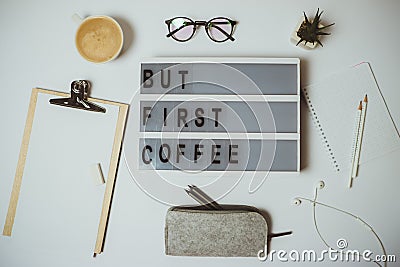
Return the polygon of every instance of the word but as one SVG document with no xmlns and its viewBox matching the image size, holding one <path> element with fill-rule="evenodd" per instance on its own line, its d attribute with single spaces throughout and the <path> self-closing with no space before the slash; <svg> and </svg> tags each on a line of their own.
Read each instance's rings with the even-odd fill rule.
<svg viewBox="0 0 400 267">
<path fill-rule="evenodd" d="M 143 72 L 143 78 L 142 76 L 143 85 L 142 83 L 143 88 L 149 88 L 153 87 L 154 84 L 153 79 L 154 74 L 152 70 L 148 69 L 144 69 Z M 165 70 L 164 69 L 160 71 L 160 83 L 162 88 L 169 88 L 171 84 L 171 69 Z M 180 86 L 181 84 L 181 89 L 185 89 L 185 83 L 186 79 L 185 75 L 189 74 L 190 73 L 186 70 L 180 70 L 176 72 L 178 73 L 176 74 L 181 75 L 181 81 Z M 166 70 L 167 74 L 164 74 Z"/>
</svg>

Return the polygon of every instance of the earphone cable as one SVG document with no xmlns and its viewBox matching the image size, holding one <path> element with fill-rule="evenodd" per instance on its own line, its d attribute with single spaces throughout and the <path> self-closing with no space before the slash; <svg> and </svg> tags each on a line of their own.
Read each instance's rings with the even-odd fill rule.
<svg viewBox="0 0 400 267">
<path fill-rule="evenodd" d="M 316 212 L 316 206 L 317 204 L 337 211 L 348 215 L 354 218 L 359 221 L 370 230 L 378 241 L 383 252 L 383 255 L 387 256 L 382 240 L 380 239 L 378 235 L 372 227 L 362 219 L 359 217 L 347 211 L 328 205 L 317 201 L 318 194 L 318 190 L 316 187 L 313 200 L 306 198 L 301 197 L 297 197 L 298 199 L 303 200 L 310 201 L 313 206 L 312 210 L 313 212 L 313 218 L 314 226 L 319 237 L 324 244 L 329 248 L 333 250 L 337 250 L 328 244 L 328 243 L 323 237 L 320 231 L 317 223 Z M 382 267 L 382 265 L 375 260 L 371 260 L 380 267 Z M 342 255 L 344 252 L 343 250 L 339 250 Z M 384 266 L 387 266 L 387 263 L 385 261 Z"/>
</svg>

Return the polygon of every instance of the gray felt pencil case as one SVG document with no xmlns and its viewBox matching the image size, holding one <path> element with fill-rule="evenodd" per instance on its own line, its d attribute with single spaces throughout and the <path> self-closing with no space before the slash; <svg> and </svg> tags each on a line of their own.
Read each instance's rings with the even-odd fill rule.
<svg viewBox="0 0 400 267">
<path fill-rule="evenodd" d="M 206 209 L 202 206 L 192 207 L 183 206 L 173 207 L 169 209 L 166 216 L 165 235 L 165 251 L 166 255 L 181 256 L 231 257 L 257 257 L 257 253 L 261 250 L 267 250 L 268 224 L 257 208 L 241 205 L 221 205 L 224 210 L 212 210 Z"/>
</svg>

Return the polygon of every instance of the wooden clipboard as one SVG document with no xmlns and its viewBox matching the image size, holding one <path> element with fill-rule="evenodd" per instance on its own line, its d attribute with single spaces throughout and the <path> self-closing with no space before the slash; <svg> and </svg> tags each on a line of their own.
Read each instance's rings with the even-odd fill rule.
<svg viewBox="0 0 400 267">
<path fill-rule="evenodd" d="M 128 110 L 129 105 L 100 99 L 88 98 L 88 100 L 101 105 L 102 104 L 111 105 L 117 107 L 118 109 L 111 155 L 110 160 L 103 201 L 94 251 L 94 255 L 99 254 L 103 251 L 105 236 L 109 215 L 118 166 Z M 37 107 L 38 95 L 45 94 L 57 97 L 68 97 L 69 94 L 40 88 L 33 88 L 30 100 L 26 122 L 15 175 L 7 215 L 3 231 L 3 235 L 7 236 L 11 236 L 12 231 L 16 214 L 17 206 L 20 195 L 22 180 L 24 173 L 25 167 L 35 114 Z M 87 111 L 78 111 L 82 113 Z"/>
</svg>

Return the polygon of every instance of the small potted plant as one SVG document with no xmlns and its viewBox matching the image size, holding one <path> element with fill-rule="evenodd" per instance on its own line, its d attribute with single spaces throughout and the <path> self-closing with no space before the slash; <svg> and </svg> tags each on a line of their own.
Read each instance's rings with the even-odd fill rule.
<svg viewBox="0 0 400 267">
<path fill-rule="evenodd" d="M 308 49 L 312 49 L 319 45 L 323 46 L 319 38 L 323 35 L 331 35 L 323 31 L 325 29 L 335 24 L 335 23 L 330 24 L 326 26 L 321 24 L 321 16 L 324 11 L 319 12 L 319 7 L 313 20 L 309 20 L 305 12 L 303 12 L 304 16 L 299 23 L 298 26 L 291 36 L 291 41 L 296 44 L 296 46 L 300 45 L 304 48 Z"/>
</svg>

